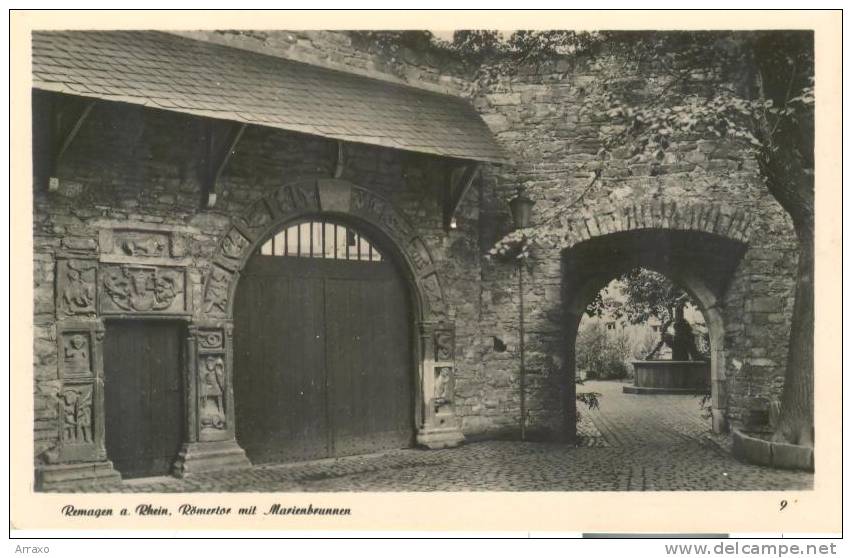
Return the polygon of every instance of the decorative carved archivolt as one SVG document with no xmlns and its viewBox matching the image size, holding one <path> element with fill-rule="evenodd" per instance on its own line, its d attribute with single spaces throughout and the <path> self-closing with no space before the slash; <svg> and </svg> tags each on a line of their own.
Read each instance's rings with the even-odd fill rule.
<svg viewBox="0 0 852 558">
<path fill-rule="evenodd" d="M 242 218 L 241 222 L 247 230 L 255 236 L 264 230 L 267 226 L 271 224 L 273 218 L 269 208 L 263 198 L 252 205 L 246 215 Z"/>
<path fill-rule="evenodd" d="M 230 284 L 232 279 L 232 274 L 220 267 L 214 265 L 208 276 L 204 299 L 203 312 L 207 314 L 214 313 L 224 314 L 227 313 Z"/>
<path fill-rule="evenodd" d="M 284 187 L 278 190 L 274 196 L 278 208 L 284 215 L 295 211 L 316 210 L 319 208 L 316 190 L 314 184 L 299 184 Z"/>
<path fill-rule="evenodd" d="M 92 260 L 61 259 L 57 261 L 57 298 L 56 305 L 58 317 L 62 317 L 82 315 L 94 315 L 96 310 L 95 299 L 97 272 L 97 264 Z"/>
<path fill-rule="evenodd" d="M 441 287 L 432 258 L 424 241 L 415 235 L 415 229 L 393 206 L 389 201 L 370 191 L 353 185 L 345 181 L 328 179 L 291 184 L 280 188 L 266 198 L 254 203 L 251 207 L 222 238 L 218 253 L 205 281 L 203 303 L 200 309 L 206 315 L 227 315 L 230 310 L 229 298 L 236 273 L 248 258 L 258 242 L 290 220 L 322 210 L 356 216 L 384 231 L 394 242 L 410 266 L 423 304 L 422 312 L 427 319 L 445 319 L 446 311 Z"/>
<path fill-rule="evenodd" d="M 432 273 L 422 278 L 418 282 L 422 291 L 426 302 L 429 306 L 430 309 L 440 308 L 442 305 L 443 297 L 439 281 L 436 273 Z"/>
<path fill-rule="evenodd" d="M 413 238 L 409 244 L 409 250 L 411 259 L 415 269 L 418 274 L 429 270 L 432 265 L 431 257 L 423 241 L 419 238 Z"/>
<path fill-rule="evenodd" d="M 232 228 L 222 240 L 221 249 L 222 255 L 229 260 L 239 262 L 241 259 L 245 251 L 250 246 L 250 241 L 236 229 Z"/>
<path fill-rule="evenodd" d="M 126 265 L 103 265 L 101 269 L 101 281 L 100 300 L 102 313 L 140 312 L 176 312 L 181 313 L 186 311 L 185 301 L 186 279 L 185 271 L 180 268 L 174 268 Z"/>
</svg>

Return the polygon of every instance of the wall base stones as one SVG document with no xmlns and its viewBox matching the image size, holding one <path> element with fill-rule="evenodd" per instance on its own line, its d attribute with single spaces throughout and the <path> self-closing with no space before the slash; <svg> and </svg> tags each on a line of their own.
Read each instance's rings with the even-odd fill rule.
<svg viewBox="0 0 852 558">
<path fill-rule="evenodd" d="M 215 442 L 197 442 L 184 444 L 172 469 L 173 474 L 178 477 L 185 477 L 192 474 L 213 471 L 245 468 L 252 466 L 243 449 L 233 440 Z"/>
<path fill-rule="evenodd" d="M 750 435 L 738 429 L 734 429 L 732 450 L 735 457 L 744 462 L 781 469 L 794 469 L 814 471 L 814 451 L 812 447 L 794 445 L 776 442 Z"/>
<path fill-rule="evenodd" d="M 111 461 L 101 461 L 97 462 L 44 465 L 36 468 L 36 487 L 42 491 L 61 490 L 71 488 L 91 488 L 95 489 L 117 483 L 121 481 L 121 475 L 114 469 Z"/>
<path fill-rule="evenodd" d="M 426 429 L 422 430 L 417 433 L 417 445 L 431 449 L 449 448 L 458 446 L 464 442 L 465 438 L 461 431 L 457 428 L 440 428 Z"/>
</svg>

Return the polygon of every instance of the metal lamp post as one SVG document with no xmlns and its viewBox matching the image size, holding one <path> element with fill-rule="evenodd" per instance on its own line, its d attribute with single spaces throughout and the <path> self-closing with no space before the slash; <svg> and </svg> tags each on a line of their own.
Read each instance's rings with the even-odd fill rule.
<svg viewBox="0 0 852 558">
<path fill-rule="evenodd" d="M 520 368 L 519 380 L 520 388 L 520 431 L 521 441 L 525 440 L 526 407 L 525 390 L 525 352 L 524 329 L 524 306 L 523 283 L 523 269 L 524 265 L 523 258 L 517 259 L 518 267 L 519 307 L 519 346 Z M 519 186 L 516 196 L 509 201 L 509 205 L 516 230 L 527 228 L 530 224 L 534 201 L 524 195 L 523 189 Z"/>
</svg>

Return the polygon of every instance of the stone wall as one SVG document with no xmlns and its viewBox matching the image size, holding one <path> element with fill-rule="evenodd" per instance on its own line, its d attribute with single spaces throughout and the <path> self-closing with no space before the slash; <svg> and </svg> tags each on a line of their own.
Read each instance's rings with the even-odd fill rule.
<svg viewBox="0 0 852 558">
<path fill-rule="evenodd" d="M 572 340 L 564 339 L 560 260 L 563 249 L 584 238 L 570 239 L 572 223 L 584 229 L 585 238 L 606 234 L 612 230 L 598 230 L 598 224 L 620 217 L 626 208 L 648 206 L 726 205 L 727 211 L 749 218 L 749 246 L 720 303 L 726 330 L 725 347 L 729 418 L 738 423 L 754 398 L 763 404 L 780 396 L 792 308 L 796 258 L 795 239 L 789 217 L 767 191 L 754 160 L 745 156 L 739 147 L 721 140 L 694 138 L 673 144 L 656 170 L 645 160 L 637 161 L 627 149 L 616 149 L 601 159 L 600 127 L 610 124 L 603 111 L 583 109 L 584 90 L 601 77 L 586 60 L 556 61 L 505 76 L 482 88 L 473 101 L 499 141 L 518 164 L 498 168 L 489 166 L 482 182 L 481 244 L 485 250 L 512 228 L 507 203 L 518 185 L 525 185 L 527 194 L 536 201 L 533 220 L 553 213 L 556 206 L 571 206 L 564 227 L 568 241 L 557 249 L 539 249 L 533 255 L 525 289 L 526 302 L 529 424 L 547 431 L 559 429 L 558 381 L 563 365 L 556 347 Z M 482 333 L 478 347 L 482 376 L 457 379 L 460 398 L 470 397 L 464 422 L 469 428 L 517 428 L 519 413 L 517 344 L 518 306 L 516 271 L 512 265 L 484 261 L 482 281 Z M 495 349 L 494 336 L 507 345 L 507 350 Z"/>
<path fill-rule="evenodd" d="M 199 169 L 202 161 L 202 120 L 194 117 L 117 103 L 97 103 L 58 168 L 59 189 L 52 193 L 42 183 L 34 186 L 35 396 L 35 452 L 38 457 L 59 438 L 58 396 L 61 385 L 58 369 L 56 286 L 58 257 L 89 257 L 104 251 L 102 231 L 106 222 L 129 228 L 159 228 L 179 231 L 182 239 L 181 258 L 189 261 L 187 295 L 200 302 L 205 298 L 203 283 L 225 232 L 257 201 L 283 185 L 311 178 L 332 178 L 338 154 L 336 143 L 320 138 L 257 127 L 248 127 L 221 178 L 225 191 L 213 208 L 204 209 Z M 343 179 L 380 195 L 392 203 L 426 243 L 439 277 L 448 309 L 446 319 L 456 324 L 457 367 L 477 366 L 468 348 L 478 336 L 478 282 L 469 280 L 479 276 L 478 213 L 476 194 L 468 196 L 458 212 L 458 227 L 448 232 L 443 229 L 439 187 L 429 179 L 433 158 L 363 145 L 346 145 Z"/>
<path fill-rule="evenodd" d="M 796 254 L 791 222 L 763 185 L 755 162 L 726 142 L 696 138 L 675 144 L 657 170 L 620 149 L 601 161 L 599 128 L 608 124 L 603 113 L 582 110 L 584 89 L 601 77 L 586 61 L 559 60 L 487 82 L 476 81 L 476 67 L 448 54 L 405 47 L 389 52 L 345 32 L 191 32 L 184 35 L 470 98 L 515 164 L 485 167 L 460 207 L 457 230 L 443 231 L 439 193 L 428 157 L 360 145 L 348 145 L 344 178 L 387 197 L 413 223 L 437 262 L 450 315 L 456 326 L 456 412 L 469 439 L 515 433 L 519 424 L 517 268 L 485 258 L 487 250 L 512 227 L 506 203 L 518 185 L 526 185 L 538 218 L 559 206 L 571 205 L 574 223 L 593 223 L 632 206 L 647 207 L 670 204 L 718 205 L 749 216 L 748 247 L 720 305 L 726 332 L 727 413 L 736 423 L 754 407 L 780 395 L 792 306 Z M 58 390 L 54 287 L 57 254 L 97 251 L 99 220 L 187 227 L 191 282 L 198 291 L 220 240 L 238 214 L 283 183 L 303 178 L 332 176 L 337 153 L 333 141 L 250 126 L 224 173 L 225 194 L 213 210 L 203 209 L 198 172 L 201 156 L 200 119 L 119 104 L 99 103 L 59 168 L 60 190 L 34 189 L 35 335 L 35 433 L 37 457 L 59 437 L 56 399 Z M 535 250 L 525 279 L 528 423 L 533 432 L 560 433 L 565 409 L 558 390 L 567 368 L 560 347 L 567 343 L 563 303 L 563 248 Z"/>
</svg>

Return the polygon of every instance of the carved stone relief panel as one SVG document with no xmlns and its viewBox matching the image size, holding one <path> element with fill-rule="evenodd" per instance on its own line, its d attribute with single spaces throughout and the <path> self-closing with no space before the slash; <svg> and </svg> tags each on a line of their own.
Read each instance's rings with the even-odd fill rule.
<svg viewBox="0 0 852 558">
<path fill-rule="evenodd" d="M 272 222 L 273 218 L 270 209 L 264 200 L 259 200 L 252 205 L 249 210 L 241 220 L 242 225 L 246 228 L 249 233 L 256 236 L 265 230 Z"/>
<path fill-rule="evenodd" d="M 408 223 L 401 218 L 393 209 L 392 207 L 388 205 L 384 209 L 380 217 L 380 221 L 385 228 L 398 238 L 407 238 L 411 235 L 412 231 Z"/>
<path fill-rule="evenodd" d="M 434 388 L 432 400 L 435 412 L 438 413 L 444 408 L 452 405 L 453 397 L 453 371 L 451 366 L 436 366 L 434 369 Z"/>
<path fill-rule="evenodd" d="M 198 400 L 199 426 L 202 431 L 211 429 L 222 431 L 226 429 L 226 375 L 224 355 L 218 354 L 199 355 L 198 364 Z"/>
<path fill-rule="evenodd" d="M 84 384 L 78 385 L 64 385 L 59 395 L 60 407 L 60 414 L 62 421 L 62 446 L 75 445 L 93 445 L 95 442 L 93 428 L 93 384 Z"/>
<path fill-rule="evenodd" d="M 186 270 L 182 268 L 125 264 L 102 264 L 100 272 L 101 277 L 100 292 L 100 311 L 105 314 L 128 313 L 186 313 L 188 310 L 186 286 Z"/>
<path fill-rule="evenodd" d="M 215 313 L 224 315 L 227 311 L 230 285 L 232 278 L 232 273 L 221 267 L 214 265 L 207 278 L 207 284 L 205 289 L 204 302 L 202 307 L 202 311 L 207 314 Z"/>
<path fill-rule="evenodd" d="M 398 214 L 390 203 L 380 197 L 375 195 L 370 192 L 360 188 L 355 188 L 352 193 L 352 210 L 357 214 L 364 216 L 369 220 L 379 224 L 398 239 L 407 239 L 412 233 L 410 225 L 402 218 Z"/>
<path fill-rule="evenodd" d="M 432 312 L 438 311 L 442 306 L 442 302 L 443 298 L 439 281 L 435 273 L 431 273 L 418 281 L 422 290 L 426 302 Z"/>
<path fill-rule="evenodd" d="M 98 320 L 80 319 L 66 319 L 57 322 L 58 367 L 60 384 L 57 395 L 57 419 L 60 436 L 56 450 L 51 450 L 51 458 L 59 462 L 97 461 L 106 458 L 103 443 L 102 357 L 102 344 L 104 337 L 103 323 Z"/>
<path fill-rule="evenodd" d="M 409 245 L 409 251 L 416 273 L 419 275 L 425 272 L 431 268 L 433 263 L 430 255 L 423 241 L 419 238 L 413 238 Z"/>
<path fill-rule="evenodd" d="M 435 333 L 435 360 L 439 362 L 452 361 L 454 358 L 454 336 L 452 330 L 437 330 Z"/>
<path fill-rule="evenodd" d="M 101 229 L 99 237 L 99 249 L 101 254 L 109 259 L 128 261 L 142 261 L 146 259 L 158 258 L 183 257 L 187 253 L 186 238 L 180 232 L 161 228 L 149 229 L 141 226 L 137 228 L 107 228 Z"/>
<path fill-rule="evenodd" d="M 250 245 L 250 240 L 243 235 L 237 228 L 232 228 L 225 236 L 222 240 L 220 248 L 220 252 L 226 263 L 232 266 L 238 266 L 242 259 L 244 253 Z"/>
<path fill-rule="evenodd" d="M 96 295 L 97 265 L 94 260 L 72 259 L 59 259 L 57 263 L 56 306 L 58 318 L 62 319 L 70 316 L 89 315 L 94 315 L 96 311 Z"/>
<path fill-rule="evenodd" d="M 223 332 L 219 329 L 205 329 L 199 328 L 197 335 L 199 352 L 212 351 L 221 351 L 224 347 Z"/>
<path fill-rule="evenodd" d="M 170 239 L 168 233 L 158 233 L 131 231 L 115 231 L 114 236 L 115 248 L 121 253 L 128 256 L 155 257 L 164 257 L 170 255 Z"/>
<path fill-rule="evenodd" d="M 281 188 L 276 192 L 275 197 L 276 204 L 281 213 L 285 215 L 296 211 L 311 210 L 317 210 L 319 206 L 317 196 L 315 183 L 294 185 Z"/>
<path fill-rule="evenodd" d="M 94 376 L 93 368 L 91 331 L 63 331 L 59 336 L 59 361 L 61 369 L 60 378 L 90 378 Z"/>
</svg>

